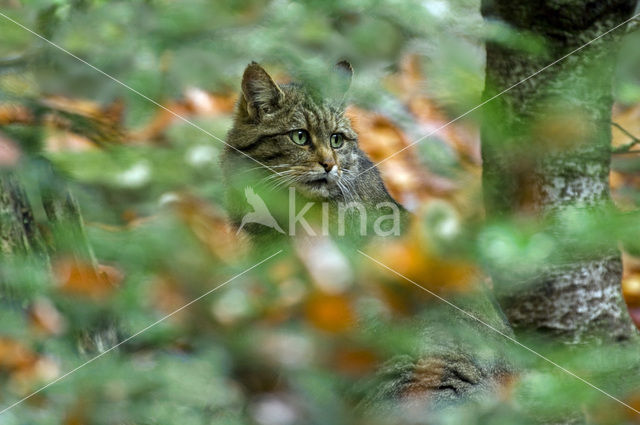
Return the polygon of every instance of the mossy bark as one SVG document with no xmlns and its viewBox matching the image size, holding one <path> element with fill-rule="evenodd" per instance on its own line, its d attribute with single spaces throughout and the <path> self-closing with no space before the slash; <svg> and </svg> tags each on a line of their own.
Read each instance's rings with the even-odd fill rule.
<svg viewBox="0 0 640 425">
<path fill-rule="evenodd" d="M 0 173 L 0 257 L 5 266 L 13 264 L 17 260 L 26 259 L 37 267 L 50 268 L 49 260 L 44 241 L 35 221 L 32 209 L 25 191 L 13 171 L 3 170 Z M 16 277 L 11 267 L 0 267 L 0 299 L 8 305 L 20 306 L 23 288 L 16 283 Z"/>
<path fill-rule="evenodd" d="M 0 176 L 0 251 L 4 257 L 19 254 L 26 254 L 31 253 L 42 254 L 43 250 L 43 244 L 41 239 L 35 222 L 30 204 L 25 192 L 13 173 L 4 171 Z"/>
<path fill-rule="evenodd" d="M 542 44 L 545 51 L 538 54 L 511 49 L 496 43 L 487 43 L 486 83 L 484 97 L 488 99 L 507 89 L 512 88 L 488 104 L 482 134 L 483 180 L 487 214 L 490 219 L 515 214 L 524 214 L 548 218 L 552 224 L 555 217 L 570 209 L 597 211 L 610 203 L 608 178 L 610 161 L 612 82 L 615 66 L 618 40 L 624 33 L 624 26 L 601 37 L 606 32 L 630 18 L 636 5 L 636 0 L 541 0 L 533 1 L 483 0 L 482 12 L 486 20 L 498 19 Z M 608 246 L 596 255 L 585 256 L 564 252 L 556 254 L 565 260 L 532 274 L 523 283 L 503 272 L 493 275 L 497 295 L 506 315 L 516 329 L 547 333 L 564 342 L 573 343 L 592 338 L 607 340 L 629 339 L 636 333 L 622 298 L 620 283 L 622 267 L 619 253 L 615 246 Z M 566 58 L 535 75 L 543 67 L 569 54 Z M 574 52 L 587 43 L 591 44 Z"/>
<path fill-rule="evenodd" d="M 13 171 L 5 171 L 0 174 L 0 254 L 6 264 L 11 263 L 14 258 L 21 257 L 28 260 L 25 264 L 32 264 L 37 268 L 42 267 L 51 270 L 50 256 L 61 254 L 92 265 L 99 274 L 97 261 L 87 238 L 82 218 L 77 202 L 64 183 L 63 184 L 47 164 L 48 178 L 41 188 L 42 203 L 47 215 L 49 227 L 53 236 L 47 244 L 36 222 L 31 204 L 23 187 Z M 117 344 L 118 336 L 115 322 L 112 318 L 106 317 L 97 324 L 88 324 L 79 334 L 78 343 L 79 351 L 84 354 L 99 353 Z M 23 309 L 23 296 L 19 288 L 11 281 L 12 277 L 0 268 L 0 298 Z"/>
</svg>

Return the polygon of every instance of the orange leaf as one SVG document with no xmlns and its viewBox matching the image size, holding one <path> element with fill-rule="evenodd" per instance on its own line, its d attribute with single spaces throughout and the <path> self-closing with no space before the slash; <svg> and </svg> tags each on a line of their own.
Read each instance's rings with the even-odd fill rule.
<svg viewBox="0 0 640 425">
<path fill-rule="evenodd" d="M 90 150 L 97 150 L 98 148 L 96 144 L 92 140 L 87 137 L 67 131 L 52 130 L 50 135 L 45 139 L 45 148 L 47 152 L 55 153 L 67 151 L 72 152 L 80 152 Z"/>
<path fill-rule="evenodd" d="M 317 328 L 329 332 L 337 333 L 347 331 L 354 323 L 354 313 L 350 302 L 344 295 L 330 295 L 322 293 L 316 293 L 307 301 L 306 308 L 306 316 L 310 323 Z"/>
<path fill-rule="evenodd" d="M 157 113 L 149 123 L 144 128 L 131 132 L 130 139 L 136 141 L 146 141 L 159 138 L 173 123 L 181 121 L 177 116 L 185 117 L 189 117 L 193 115 L 210 116 L 215 116 L 232 113 L 237 97 L 236 93 L 220 94 L 212 94 L 198 88 L 189 88 L 185 93 L 185 99 L 183 100 L 168 102 L 165 106 L 168 109 L 159 109 Z"/>
<path fill-rule="evenodd" d="M 15 123 L 24 123 L 28 124 L 33 122 L 34 118 L 32 112 L 27 108 L 21 105 L 3 104 L 0 107 L 0 125 L 5 125 Z"/>
<path fill-rule="evenodd" d="M 101 265 L 95 268 L 92 264 L 71 258 L 64 258 L 56 262 L 53 267 L 54 275 L 59 286 L 62 291 L 70 294 L 84 296 L 96 299 L 102 299 L 108 296 L 115 290 L 122 279 L 123 275 L 119 270 L 113 267 Z"/>
<path fill-rule="evenodd" d="M 174 207 L 196 237 L 199 241 L 205 245 L 213 255 L 225 262 L 233 262 L 237 259 L 242 257 L 247 252 L 249 245 L 247 239 L 242 234 L 237 235 L 235 230 L 230 224 L 222 212 L 213 205 L 194 197 L 185 194 L 177 195 L 177 200 L 172 201 Z"/>
<path fill-rule="evenodd" d="M 33 366 L 37 360 L 37 356 L 20 342 L 6 337 L 0 337 L 0 369 L 11 371 L 27 368 Z"/>
<path fill-rule="evenodd" d="M 40 356 L 20 342 L 7 337 L 0 337 L 0 372 L 8 372 L 10 379 L 10 386 L 18 393 L 25 393 L 30 391 L 34 382 L 50 381 L 59 375 L 59 369 L 57 364 L 47 357 Z"/>
<path fill-rule="evenodd" d="M 375 245 L 370 248 L 371 257 L 383 262 L 386 266 L 423 288 L 438 293 L 453 291 L 465 291 L 470 289 L 478 272 L 474 265 L 462 259 L 456 259 L 444 258 L 431 251 L 426 242 L 426 238 L 422 236 L 424 229 L 419 221 L 415 220 L 404 238 Z M 405 279 L 388 271 L 381 271 L 393 280 L 404 285 L 414 285 Z"/>
</svg>

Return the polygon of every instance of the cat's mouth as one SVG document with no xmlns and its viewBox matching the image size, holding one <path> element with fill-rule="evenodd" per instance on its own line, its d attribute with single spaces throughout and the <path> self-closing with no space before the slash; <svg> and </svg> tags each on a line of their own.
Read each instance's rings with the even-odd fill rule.
<svg viewBox="0 0 640 425">
<path fill-rule="evenodd" d="M 319 177 L 314 179 L 313 179 L 306 182 L 307 185 L 318 188 L 323 186 L 327 184 L 329 180 L 325 177 Z"/>
<path fill-rule="evenodd" d="M 326 199 L 331 197 L 335 184 L 328 175 L 317 175 L 311 177 L 303 182 L 298 187 L 303 193 L 312 198 Z"/>
<path fill-rule="evenodd" d="M 328 173 L 322 173 L 309 176 L 297 186 L 305 195 L 306 195 L 312 198 L 323 199 L 321 200 L 331 199 L 336 193 L 337 188 L 335 177 Z"/>
</svg>

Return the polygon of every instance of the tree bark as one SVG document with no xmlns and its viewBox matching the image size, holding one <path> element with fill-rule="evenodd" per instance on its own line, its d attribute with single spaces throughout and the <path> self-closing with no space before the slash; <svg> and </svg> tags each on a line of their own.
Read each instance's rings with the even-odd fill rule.
<svg viewBox="0 0 640 425">
<path fill-rule="evenodd" d="M 0 253 L 4 262 L 9 263 L 15 258 L 20 257 L 32 262 L 33 266 L 50 268 L 50 258 L 48 254 L 69 256 L 76 261 L 91 265 L 95 274 L 99 275 L 98 263 L 88 240 L 79 208 L 77 202 L 67 187 L 59 178 L 49 164 L 45 164 L 47 178 L 43 180 L 41 188 L 42 203 L 48 218 L 52 236 L 50 245 L 46 243 L 37 225 L 30 202 L 22 185 L 13 171 L 3 171 L 0 175 Z M 78 350 L 85 355 L 103 352 L 118 343 L 118 334 L 115 319 L 105 315 L 99 323 L 87 324 L 78 337 Z M 0 299 L 11 305 L 15 304 L 20 308 L 24 308 L 23 299 L 19 288 L 11 283 L 12 276 L 0 268 Z"/>
<path fill-rule="evenodd" d="M 506 92 L 488 104 L 482 134 L 483 182 L 487 215 L 490 219 L 522 214 L 546 218 L 552 224 L 545 230 L 551 234 L 561 232 L 558 217 L 570 210 L 597 212 L 610 204 L 609 187 L 612 93 L 612 79 L 615 68 L 618 39 L 625 33 L 622 26 Z M 636 334 L 622 297 L 620 285 L 622 267 L 619 253 L 613 243 L 594 255 L 583 255 L 557 251 L 554 255 L 562 260 L 535 272 L 519 276 L 515 270 L 497 270 L 492 272 L 496 294 L 505 313 L 516 330 L 543 332 L 570 344 L 593 338 L 601 340 L 625 340 Z M 515 50 L 496 43 L 488 43 L 484 99 L 488 99 L 532 75 L 547 65 L 589 42 L 632 16 L 637 0 L 538 0 L 534 1 L 482 0 L 482 13 L 486 20 L 499 19 L 521 33 L 525 33 L 545 46 L 543 54 Z"/>
<path fill-rule="evenodd" d="M 38 266 L 49 267 L 49 260 L 45 243 L 35 221 L 30 203 L 24 190 L 13 172 L 8 170 L 0 170 L 0 256 L 5 265 L 10 265 L 17 257 L 28 258 Z M 9 268 L 0 268 L 0 299 L 10 305 L 20 305 L 21 293 L 21 288 L 15 285 L 14 277 Z"/>
<path fill-rule="evenodd" d="M 12 256 L 16 254 L 26 254 L 35 251 L 42 251 L 42 244 L 38 234 L 31 207 L 24 191 L 13 174 L 5 171 L 0 178 L 0 251 L 3 256 Z"/>
</svg>

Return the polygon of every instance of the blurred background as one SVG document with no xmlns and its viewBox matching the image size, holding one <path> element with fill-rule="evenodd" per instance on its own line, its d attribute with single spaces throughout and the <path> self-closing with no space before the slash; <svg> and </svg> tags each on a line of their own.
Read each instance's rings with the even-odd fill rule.
<svg viewBox="0 0 640 425">
<path fill-rule="evenodd" d="M 483 23 L 477 0 L 209 1 L 0 0 L 0 116 L 0 166 L 27 198 L 42 247 L 16 249 L 3 245 L 0 303 L 0 410 L 259 262 L 226 221 L 219 159 L 225 139 L 245 66 L 255 59 L 279 81 L 295 79 L 297 75 L 320 75 L 340 59 L 349 59 L 355 71 L 348 107 L 362 148 L 377 163 L 478 104 L 484 83 L 484 42 L 492 41 L 527 50 L 537 46 L 498 22 Z M 295 245 L 291 255 L 278 255 L 0 416 L 0 424 L 336 424 L 359 423 L 355 410 L 361 386 L 389 357 L 413 351 L 420 334 L 411 318 L 447 309 L 429 295 L 363 259 L 347 255 L 338 242 L 327 239 L 319 246 Z M 483 224 L 478 115 L 471 114 L 379 165 L 391 194 L 418 218 L 410 235 L 370 250 L 399 272 L 446 297 L 463 297 L 486 283 L 487 263 L 544 265 L 555 241 L 527 221 Z M 581 402 L 590 403 L 596 412 L 607 412 L 597 423 L 640 423 L 638 417 L 579 382 L 562 377 L 525 351 L 514 349 L 510 357 L 537 372 L 512 377 L 495 400 L 458 408 L 445 423 L 528 423 L 521 398 L 560 411 Z M 616 75 L 614 121 L 624 129 L 613 128 L 613 146 L 624 146 L 640 133 L 640 33 L 625 36 Z M 614 219 L 606 228 L 584 216 L 577 226 L 593 238 L 620 238 L 625 250 L 623 289 L 633 317 L 640 323 L 640 239 Z M 640 156 L 627 152 L 612 159 L 611 190 L 620 211 L 635 211 L 640 205 Z M 547 348 L 547 354 L 594 379 L 608 371 L 601 363 L 602 356 L 619 356 L 621 363 L 638 353 L 622 352 L 571 354 L 569 349 Z M 68 200 L 61 208 L 83 217 L 52 224 L 46 193 Z M 139 92 L 135 93 L 13 23 L 8 16 Z M 629 391 L 624 400 L 640 409 L 640 393 Z M 158 104 L 193 122 L 181 120 Z"/>
</svg>

